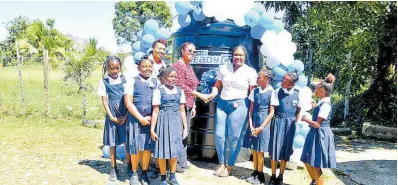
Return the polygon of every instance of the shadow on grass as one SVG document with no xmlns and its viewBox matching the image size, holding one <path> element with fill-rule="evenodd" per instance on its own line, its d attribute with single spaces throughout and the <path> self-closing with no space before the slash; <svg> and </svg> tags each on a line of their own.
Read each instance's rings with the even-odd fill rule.
<svg viewBox="0 0 398 185">
<path fill-rule="evenodd" d="M 111 162 L 109 161 L 94 160 L 90 160 L 86 159 L 87 160 L 82 160 L 78 162 L 79 165 L 83 165 L 88 166 L 96 170 L 102 174 L 108 174 L 109 176 L 111 169 Z M 127 173 L 127 166 L 124 164 L 118 164 L 117 162 L 118 175 L 117 173 L 118 180 L 124 182 L 127 180 L 129 180 L 129 177 Z"/>
</svg>

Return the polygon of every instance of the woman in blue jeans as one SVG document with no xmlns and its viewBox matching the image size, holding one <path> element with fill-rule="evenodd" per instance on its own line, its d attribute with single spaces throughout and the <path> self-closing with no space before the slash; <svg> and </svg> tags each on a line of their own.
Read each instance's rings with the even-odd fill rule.
<svg viewBox="0 0 398 185">
<path fill-rule="evenodd" d="M 220 98 L 217 103 L 215 127 L 215 139 L 216 149 L 220 165 L 218 169 L 215 171 L 214 175 L 224 177 L 231 175 L 232 168 L 240 151 L 243 133 L 246 129 L 247 125 L 247 121 L 248 107 L 249 103 L 247 99 L 249 90 L 251 91 L 256 85 L 257 72 L 251 67 L 245 64 L 247 57 L 247 50 L 242 46 L 238 46 L 234 48 L 233 53 L 232 63 L 224 64 L 217 73 L 216 80 L 217 80 L 208 99 L 210 100 L 217 96 L 218 92 L 221 91 Z M 230 140 L 229 160 L 226 159 L 226 138 Z"/>
</svg>

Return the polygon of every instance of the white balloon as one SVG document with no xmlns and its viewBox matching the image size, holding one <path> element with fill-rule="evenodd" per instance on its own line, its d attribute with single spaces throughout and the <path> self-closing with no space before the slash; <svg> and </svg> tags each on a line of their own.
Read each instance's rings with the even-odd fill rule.
<svg viewBox="0 0 398 185">
<path fill-rule="evenodd" d="M 282 31 L 278 33 L 279 40 L 282 42 L 287 42 L 285 43 L 291 42 L 292 38 L 292 36 L 287 30 L 283 29 Z"/>
<path fill-rule="evenodd" d="M 297 51 L 297 47 L 295 43 L 291 42 L 290 41 L 287 45 L 287 50 L 289 54 L 293 54 Z"/>
<path fill-rule="evenodd" d="M 308 87 L 307 86 L 301 87 L 302 88 L 296 86 L 299 90 L 299 98 L 302 103 L 302 105 L 301 110 L 307 113 L 304 113 L 302 114 L 308 116 L 309 113 L 306 112 L 312 109 L 312 100 L 313 102 L 312 95 L 312 90 Z M 309 116 L 310 119 L 313 116 Z"/>
<path fill-rule="evenodd" d="M 275 50 L 275 44 L 271 42 L 267 42 L 263 44 L 262 44 L 260 48 L 260 53 L 261 51 L 262 55 L 267 56 L 272 56 L 275 52 L 274 48 Z"/>
<path fill-rule="evenodd" d="M 294 56 L 290 54 L 285 54 L 278 57 L 280 57 L 279 59 L 281 60 L 281 64 L 285 66 L 286 67 L 291 66 L 289 65 L 293 64 L 294 60 Z"/>
<path fill-rule="evenodd" d="M 208 17 L 213 17 L 217 12 L 216 6 L 215 8 L 214 6 L 214 2 L 216 1 L 204 1 L 202 5 L 203 9 L 202 10 L 205 16 L 206 15 Z"/>
<path fill-rule="evenodd" d="M 221 22 L 226 21 L 228 17 L 225 15 L 221 13 L 219 13 L 214 16 L 215 17 L 217 21 Z"/>
<path fill-rule="evenodd" d="M 275 31 L 271 30 L 270 31 L 266 31 L 261 39 L 260 39 L 262 43 L 266 43 L 270 42 L 275 43 L 277 40 L 277 35 Z"/>
<path fill-rule="evenodd" d="M 272 69 L 278 66 L 279 66 L 280 62 L 278 59 L 272 56 L 268 56 L 270 57 L 267 57 L 266 64 L 268 67 Z"/>
</svg>

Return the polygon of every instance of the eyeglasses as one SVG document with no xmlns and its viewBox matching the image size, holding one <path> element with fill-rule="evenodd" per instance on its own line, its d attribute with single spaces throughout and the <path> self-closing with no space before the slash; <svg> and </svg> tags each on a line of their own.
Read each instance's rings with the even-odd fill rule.
<svg viewBox="0 0 398 185">
<path fill-rule="evenodd" d="M 186 52 L 190 53 L 195 54 L 196 51 L 191 49 L 186 49 Z"/>
</svg>

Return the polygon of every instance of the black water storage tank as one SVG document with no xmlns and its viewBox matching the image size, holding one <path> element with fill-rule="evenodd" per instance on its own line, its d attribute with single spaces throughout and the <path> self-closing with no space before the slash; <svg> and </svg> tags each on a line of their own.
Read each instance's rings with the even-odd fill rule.
<svg viewBox="0 0 398 185">
<path fill-rule="evenodd" d="M 197 22 L 192 17 L 192 21 L 189 26 L 181 28 L 173 34 L 173 61 L 176 61 L 180 46 L 185 42 L 191 42 L 195 44 L 196 48 L 195 56 L 191 64 L 196 74 L 197 78 L 201 81 L 197 91 L 204 93 L 210 93 L 212 85 L 214 84 L 216 71 L 220 65 L 231 62 L 233 48 L 239 45 L 243 45 L 248 51 L 248 55 L 247 64 L 251 65 L 257 71 L 262 68 L 263 62 L 263 57 L 259 50 L 261 43 L 259 40 L 253 39 L 250 35 L 250 27 L 240 27 L 235 25 L 233 21 L 229 20 L 222 22 L 218 22 L 211 18 L 207 18 L 203 21 Z M 206 104 L 202 101 L 197 99 L 196 103 L 197 107 L 197 114 L 191 123 L 190 133 L 188 141 L 188 157 L 205 160 L 216 161 L 217 157 L 214 141 L 214 127 L 216 104 L 213 102 Z M 248 160 L 250 156 L 250 151 L 242 148 L 239 156 L 237 162 Z"/>
</svg>

